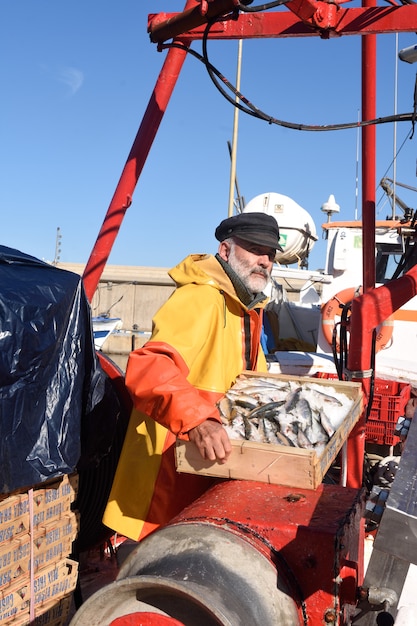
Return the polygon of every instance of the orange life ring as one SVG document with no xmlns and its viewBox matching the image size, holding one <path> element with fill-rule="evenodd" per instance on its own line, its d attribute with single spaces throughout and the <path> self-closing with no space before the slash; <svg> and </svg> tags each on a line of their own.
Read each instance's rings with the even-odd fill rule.
<svg viewBox="0 0 417 626">
<path fill-rule="evenodd" d="M 352 301 L 354 297 L 362 294 L 362 287 L 356 288 L 351 287 L 343 290 L 335 294 L 322 308 L 322 318 L 321 323 L 323 335 L 331 347 L 333 343 L 333 331 L 336 324 L 335 318 L 340 315 L 343 306 Z M 381 324 L 377 329 L 375 344 L 375 350 L 378 352 L 386 347 L 392 338 L 394 321 L 393 316 L 391 316 Z M 340 346 L 338 336 L 336 337 L 336 351 L 340 352 Z"/>
</svg>

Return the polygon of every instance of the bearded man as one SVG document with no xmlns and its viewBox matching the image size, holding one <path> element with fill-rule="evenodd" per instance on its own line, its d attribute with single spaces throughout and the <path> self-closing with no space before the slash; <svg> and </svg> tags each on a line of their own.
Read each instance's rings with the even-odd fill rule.
<svg viewBox="0 0 417 626">
<path fill-rule="evenodd" d="M 175 439 L 180 438 L 194 442 L 203 458 L 212 461 L 225 462 L 231 453 L 231 444 L 222 423 L 216 404 L 244 370 L 267 372 L 266 358 L 261 348 L 262 312 L 268 300 L 263 292 L 270 278 L 276 251 L 281 250 L 278 223 L 272 216 L 257 211 L 239 214 L 223 220 L 215 230 L 215 236 L 219 243 L 217 255 L 191 254 L 168 273 L 177 285 L 175 291 L 154 317 L 152 337 L 144 346 L 129 355 L 125 381 L 133 401 L 133 409 L 103 522 L 122 535 L 139 540 L 171 519 L 212 485 L 213 479 L 201 476 L 177 473 L 175 467 Z"/>
</svg>

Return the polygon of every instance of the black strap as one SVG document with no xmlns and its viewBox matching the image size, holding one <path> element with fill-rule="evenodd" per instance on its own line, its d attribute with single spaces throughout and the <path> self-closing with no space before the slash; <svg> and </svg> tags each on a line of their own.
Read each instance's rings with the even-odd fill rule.
<svg viewBox="0 0 417 626">
<path fill-rule="evenodd" d="M 250 315 L 246 312 L 244 312 L 244 343 L 246 370 L 252 370 L 251 355 L 251 336 L 250 319 Z"/>
</svg>

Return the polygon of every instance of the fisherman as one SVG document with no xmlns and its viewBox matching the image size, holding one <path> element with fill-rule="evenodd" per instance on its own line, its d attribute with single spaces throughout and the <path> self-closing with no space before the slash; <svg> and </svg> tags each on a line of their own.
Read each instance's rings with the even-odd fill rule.
<svg viewBox="0 0 417 626">
<path fill-rule="evenodd" d="M 216 404 L 243 370 L 267 371 L 266 359 L 260 344 L 263 310 L 268 300 L 263 292 L 269 281 L 277 249 L 282 251 L 279 241 L 279 227 L 274 217 L 258 212 L 247 212 L 224 219 L 214 231 L 219 244 L 217 254 L 191 254 L 168 273 L 176 283 L 175 291 L 154 317 L 152 337 L 144 346 L 130 354 L 126 370 L 125 384 L 133 400 L 133 408 L 103 522 L 125 537 L 139 540 L 172 518 L 203 493 L 215 481 L 207 477 L 175 472 L 175 439 L 179 438 L 194 442 L 203 458 L 224 463 L 231 453 L 231 445 L 221 420 Z"/>
</svg>

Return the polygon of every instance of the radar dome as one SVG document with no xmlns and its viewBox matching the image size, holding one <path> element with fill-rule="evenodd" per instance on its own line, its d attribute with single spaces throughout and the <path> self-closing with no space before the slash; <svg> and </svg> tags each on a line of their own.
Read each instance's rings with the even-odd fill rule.
<svg viewBox="0 0 417 626">
<path fill-rule="evenodd" d="M 298 262 L 306 257 L 312 248 L 317 237 L 314 221 L 307 211 L 289 197 L 279 193 L 269 192 L 257 196 L 248 202 L 244 208 L 244 212 L 263 212 L 274 217 L 278 223 L 280 231 L 280 244 L 283 248 L 283 252 L 277 252 L 276 261 L 282 264 L 290 264 Z"/>
</svg>

